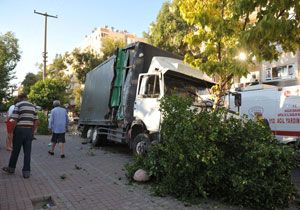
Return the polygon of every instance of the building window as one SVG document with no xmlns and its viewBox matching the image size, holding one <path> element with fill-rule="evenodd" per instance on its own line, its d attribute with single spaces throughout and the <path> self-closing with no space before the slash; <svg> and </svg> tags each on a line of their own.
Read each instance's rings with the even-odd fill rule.
<svg viewBox="0 0 300 210">
<path fill-rule="evenodd" d="M 295 72 L 294 65 L 290 64 L 290 65 L 279 66 L 271 68 L 266 68 L 265 71 L 265 81 L 276 80 L 280 79 L 284 79 L 295 78 Z"/>
<path fill-rule="evenodd" d="M 101 37 L 104 37 L 108 35 L 105 33 L 101 33 Z"/>
<path fill-rule="evenodd" d="M 272 68 L 272 78 L 275 79 L 279 79 L 286 78 L 287 74 L 287 66 L 278 66 L 280 67 L 276 67 Z"/>
<path fill-rule="evenodd" d="M 289 65 L 288 68 L 288 75 L 294 75 L 294 66 L 293 65 Z"/>
<path fill-rule="evenodd" d="M 266 71 L 266 78 L 265 76 L 266 80 L 271 80 L 272 78 L 272 69 L 271 68 L 267 68 Z"/>
</svg>

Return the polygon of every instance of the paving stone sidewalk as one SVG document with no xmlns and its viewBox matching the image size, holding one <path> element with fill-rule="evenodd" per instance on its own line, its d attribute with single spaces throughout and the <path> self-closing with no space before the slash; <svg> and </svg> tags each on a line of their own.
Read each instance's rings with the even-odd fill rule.
<svg viewBox="0 0 300 210">
<path fill-rule="evenodd" d="M 113 210 L 158 209 L 240 209 L 222 205 L 212 202 L 205 204 L 189 206 L 171 197 L 160 197 L 152 196 L 148 186 L 135 184 L 129 185 L 123 168 L 125 163 L 132 161 L 132 156 L 127 147 L 116 145 L 107 147 L 103 149 L 90 149 L 90 144 L 82 145 L 81 143 L 82 139 L 77 136 L 68 134 L 66 137 L 65 153 L 67 158 L 61 160 L 58 148 L 56 149 L 54 157 L 47 154 L 50 136 L 36 136 L 37 140 L 33 142 L 31 168 L 31 177 L 28 179 L 23 179 L 21 171 L 23 163 L 23 151 L 21 151 L 15 174 L 10 176 L 0 171 L 0 210 L 31 209 L 47 208 L 47 206 L 39 206 L 33 202 L 51 197 L 54 205 L 49 209 L 88 209 Z M 6 135 L 4 123 L 0 123 L 0 167 L 7 165 L 9 157 L 9 152 L 4 149 Z M 299 187 L 300 181 L 300 172 L 296 181 Z"/>
<path fill-rule="evenodd" d="M 33 142 L 31 168 L 31 177 L 28 179 L 23 179 L 21 170 L 23 162 L 23 151 L 21 151 L 15 174 L 10 175 L 0 172 L 0 210 L 12 209 L 32 209 L 39 208 L 32 202 L 51 197 L 55 205 L 51 209 L 97 209 L 116 210 L 123 209 L 127 210 L 144 209 L 211 209 L 212 205 L 208 206 L 204 204 L 200 206 L 187 206 L 173 198 L 167 197 L 162 198 L 150 195 L 149 186 L 135 184 L 129 185 L 124 172 L 124 164 L 132 160 L 132 156 L 127 147 L 116 145 L 100 149 L 90 149 L 90 144 L 82 145 L 81 143 L 82 139 L 77 136 L 67 134 L 65 149 L 66 158 L 61 160 L 58 148 L 55 152 L 55 156 L 51 156 L 47 153 L 50 136 L 36 136 L 37 140 Z M 9 152 L 4 149 L 6 135 L 4 123 L 0 123 L 0 167 L 7 165 L 9 157 Z M 212 204 L 218 209 L 224 209 L 216 204 Z"/>
</svg>

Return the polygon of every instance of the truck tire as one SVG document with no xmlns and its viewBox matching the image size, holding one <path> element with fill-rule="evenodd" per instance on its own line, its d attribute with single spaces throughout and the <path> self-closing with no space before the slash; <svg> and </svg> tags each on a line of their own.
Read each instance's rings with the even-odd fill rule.
<svg viewBox="0 0 300 210">
<path fill-rule="evenodd" d="M 150 144 L 151 144 L 149 135 L 142 133 L 140 134 L 139 134 L 134 138 L 132 147 L 134 155 L 145 155 L 147 152 L 149 148 Z"/>
<path fill-rule="evenodd" d="M 89 127 L 85 126 L 83 128 L 80 136 L 83 138 L 87 138 L 87 134 L 88 128 Z"/>
<path fill-rule="evenodd" d="M 87 131 L 87 139 L 91 141 L 92 137 L 92 135 L 94 131 L 93 127 L 90 127 Z"/>
<path fill-rule="evenodd" d="M 106 145 L 107 144 L 107 140 L 106 135 L 102 135 L 98 134 L 98 129 L 94 129 L 91 140 L 92 145 L 95 147 L 102 147 Z"/>
</svg>

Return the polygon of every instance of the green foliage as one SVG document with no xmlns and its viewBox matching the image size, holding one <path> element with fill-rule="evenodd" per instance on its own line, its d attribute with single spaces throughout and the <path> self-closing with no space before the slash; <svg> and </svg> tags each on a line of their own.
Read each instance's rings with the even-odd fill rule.
<svg viewBox="0 0 300 210">
<path fill-rule="evenodd" d="M 56 100 L 60 100 L 62 105 L 63 104 L 65 103 L 68 96 L 67 91 L 68 84 L 63 80 L 46 78 L 44 81 L 41 80 L 35 83 L 31 88 L 30 94 L 29 95 L 29 99 L 34 103 L 39 106 L 40 106 L 44 109 L 51 110 L 53 106 L 53 101 Z"/>
<path fill-rule="evenodd" d="M 81 52 L 78 48 L 75 48 L 70 54 L 66 54 L 66 62 L 75 70 L 76 74 L 76 76 L 81 83 L 83 83 L 85 82 L 86 74 L 90 71 L 92 70 L 102 62 L 102 60 L 99 55 L 95 54 L 94 52 L 90 51 Z"/>
<path fill-rule="evenodd" d="M 145 160 L 143 156 L 137 155 L 135 156 L 134 157 L 134 161 L 132 163 L 128 163 L 124 165 L 126 176 L 129 180 L 130 182 L 133 181 L 133 177 L 135 172 L 139 169 L 143 167 L 144 167 L 144 162 Z"/>
<path fill-rule="evenodd" d="M 24 93 L 29 94 L 30 92 L 31 85 L 32 87 L 37 81 L 41 79 L 38 75 L 31 73 L 27 73 L 23 81 L 22 80 L 23 91 Z"/>
<path fill-rule="evenodd" d="M 221 3 L 217 1 L 211 1 L 207 2 L 195 0 L 187 1 L 179 0 L 181 16 L 194 28 L 185 36 L 185 41 L 188 45 L 189 51 L 185 56 L 185 60 L 192 65 L 211 76 L 216 76 L 219 80 L 218 85 L 214 87 L 215 101 L 215 107 L 220 105 L 222 97 L 230 87 L 232 80 L 234 76 L 244 76 L 248 73 L 246 62 L 242 62 L 236 58 L 243 49 L 239 41 L 239 37 L 241 30 L 241 25 L 240 20 L 233 17 L 233 1 L 224 1 Z"/>
<path fill-rule="evenodd" d="M 48 129 L 48 118 L 46 114 L 42 111 L 39 111 L 38 113 L 39 125 L 37 131 L 38 134 L 41 135 L 46 135 L 50 134 L 49 130 Z"/>
<path fill-rule="evenodd" d="M 253 53 L 259 61 L 265 60 L 269 61 L 273 60 L 277 60 L 282 52 L 278 51 L 276 47 L 280 46 L 284 52 L 294 52 L 300 48 L 300 30 L 299 26 L 300 22 L 300 2 L 296 0 L 270 1 L 272 2 L 260 0 L 256 2 L 245 0 L 241 1 L 235 1 L 234 7 L 234 18 L 237 19 L 243 17 L 243 29 L 240 35 L 240 41 L 248 51 Z"/>
<path fill-rule="evenodd" d="M 74 88 L 72 92 L 72 96 L 75 102 L 75 104 L 76 110 L 80 110 L 81 103 L 82 91 L 82 90 L 80 86 L 75 88 Z"/>
<path fill-rule="evenodd" d="M 125 47 L 125 42 L 123 40 L 110 38 L 111 37 L 105 37 L 101 39 L 102 43 L 101 52 L 103 53 L 102 57 L 102 61 L 104 61 L 106 60 L 114 54 L 117 49 L 117 48 L 121 48 Z"/>
<path fill-rule="evenodd" d="M 56 55 L 52 62 L 47 68 L 47 76 L 51 78 L 61 78 L 65 77 L 64 70 L 68 67 L 65 64 L 65 60 L 64 56 L 60 55 L 61 54 L 56 54 Z"/>
<path fill-rule="evenodd" d="M 10 90 L 9 82 L 14 78 L 14 73 L 13 71 L 17 64 L 17 63 L 20 59 L 20 55 L 18 41 L 12 32 L 8 32 L 3 35 L 0 34 L 0 102 L 2 102 L 2 99 L 7 97 L 11 93 L 7 92 Z"/>
<path fill-rule="evenodd" d="M 224 111 L 210 113 L 205 111 L 199 112 L 190 109 L 191 101 L 177 97 L 170 97 L 162 101 L 161 107 L 164 117 L 161 130 L 161 144 L 153 144 L 145 159 L 138 158 L 133 164 L 126 167 L 130 177 L 137 168 L 145 168 L 154 179 L 154 190 L 161 195 L 170 194 L 180 199 L 187 200 L 204 197 L 208 197 L 256 209 L 273 209 L 285 207 L 294 198 L 295 189 L 291 181 L 291 171 L 295 165 L 294 152 L 290 147 L 280 144 L 274 138 L 270 130 L 252 120 L 230 119 L 224 120 Z"/>
<path fill-rule="evenodd" d="M 149 34 L 144 34 L 150 44 L 151 44 L 167 51 L 184 56 L 185 52 L 186 54 L 187 46 L 183 41 L 184 37 L 188 32 L 189 28 L 188 24 L 184 21 L 180 15 L 177 0 L 176 0 L 171 3 L 170 2 L 166 2 L 163 4 L 155 22 L 150 25 L 150 29 Z"/>
<path fill-rule="evenodd" d="M 7 112 L 10 106 L 14 104 L 14 99 L 16 98 L 12 97 L 10 97 L 4 102 L 6 103 L 0 103 L 0 111 L 3 112 Z"/>
<path fill-rule="evenodd" d="M 185 38 L 189 51 L 185 56 L 186 61 L 209 75 L 218 78 L 218 85 L 214 88 L 215 94 L 215 108 L 221 103 L 222 97 L 230 87 L 234 76 L 240 77 L 247 75 L 247 67 L 251 64 L 254 57 L 259 61 L 264 60 L 269 61 L 278 59 L 280 53 L 277 49 L 279 45 L 286 52 L 291 51 L 293 52 L 300 47 L 300 6 L 299 1 L 271 1 L 259 0 L 257 1 L 243 0 L 238 1 L 234 0 L 218 1 L 214 0 L 210 1 L 190 0 L 179 0 L 180 12 L 183 18 L 192 28 Z M 247 53 L 248 59 L 244 62 L 237 59 L 240 52 Z"/>
</svg>

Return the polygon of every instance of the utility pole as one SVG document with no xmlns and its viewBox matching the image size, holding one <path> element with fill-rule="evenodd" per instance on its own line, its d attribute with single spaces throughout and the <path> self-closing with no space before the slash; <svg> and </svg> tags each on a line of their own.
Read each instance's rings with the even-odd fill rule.
<svg viewBox="0 0 300 210">
<path fill-rule="evenodd" d="M 47 19 L 48 17 L 57 18 L 57 15 L 55 16 L 50 15 L 46 13 L 42 13 L 38 12 L 35 10 L 34 9 L 34 13 L 37 14 L 41 15 L 45 17 L 45 27 L 44 40 L 44 44 L 43 61 L 44 66 L 43 71 L 43 80 L 45 80 L 46 76 L 46 71 L 47 55 Z"/>
</svg>

